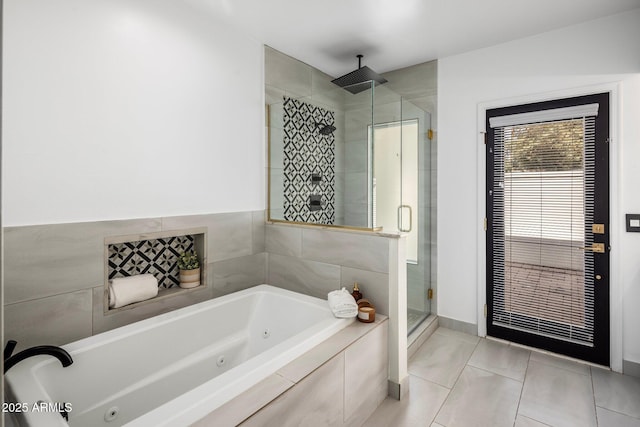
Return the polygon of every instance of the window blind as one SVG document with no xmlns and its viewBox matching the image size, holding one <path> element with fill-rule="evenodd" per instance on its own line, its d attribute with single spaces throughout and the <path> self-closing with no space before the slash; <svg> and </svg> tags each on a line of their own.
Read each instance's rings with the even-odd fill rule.
<svg viewBox="0 0 640 427">
<path fill-rule="evenodd" d="M 593 222 L 595 167 L 595 119 L 597 103 L 577 111 L 574 107 L 537 112 L 537 117 L 527 113 L 491 118 L 489 123 L 494 129 L 494 161 L 492 197 L 493 221 L 492 226 L 493 324 L 587 345 L 593 345 L 594 309 L 593 253 L 581 249 L 594 243 L 591 226 Z M 588 117 L 574 118 L 576 114 L 592 114 Z M 539 123 L 538 119 L 554 119 Z"/>
</svg>

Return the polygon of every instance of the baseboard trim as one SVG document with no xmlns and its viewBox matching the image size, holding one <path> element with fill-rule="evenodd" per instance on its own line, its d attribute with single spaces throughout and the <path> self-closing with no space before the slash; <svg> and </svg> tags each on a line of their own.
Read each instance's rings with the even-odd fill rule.
<svg viewBox="0 0 640 427">
<path fill-rule="evenodd" d="M 466 333 L 474 336 L 478 336 L 478 328 L 477 324 L 465 322 L 440 316 L 438 317 L 439 326 L 457 331 Z"/>
<path fill-rule="evenodd" d="M 640 378 L 640 363 L 634 362 L 627 360 L 623 360 L 623 372 L 626 376 L 627 375 Z"/>
<path fill-rule="evenodd" d="M 434 315 L 431 315 L 425 319 L 419 327 L 409 336 L 408 340 L 409 344 L 407 354 L 408 359 L 411 359 L 416 352 L 424 343 L 435 331 L 439 327 L 438 316 Z"/>
<path fill-rule="evenodd" d="M 409 390 L 409 377 L 408 375 L 400 382 L 402 383 L 397 383 L 388 379 L 388 396 L 397 400 L 402 400 L 408 394 Z"/>
</svg>

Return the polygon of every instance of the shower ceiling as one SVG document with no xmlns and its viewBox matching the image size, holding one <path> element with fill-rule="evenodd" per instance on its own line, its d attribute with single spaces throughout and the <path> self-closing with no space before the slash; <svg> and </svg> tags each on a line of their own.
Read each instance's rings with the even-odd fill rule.
<svg viewBox="0 0 640 427">
<path fill-rule="evenodd" d="M 381 73 L 439 58 L 494 45 L 598 18 L 631 10 L 640 7 L 640 0 L 539 0 L 533 1 L 491 0 L 480 1 L 474 0 L 349 0 L 181 0 L 186 4 L 208 14 L 213 24 L 226 24 L 240 29 L 251 37 L 333 76 L 340 76 L 353 70 L 353 56 L 359 53 L 364 54 L 370 67 Z"/>
</svg>

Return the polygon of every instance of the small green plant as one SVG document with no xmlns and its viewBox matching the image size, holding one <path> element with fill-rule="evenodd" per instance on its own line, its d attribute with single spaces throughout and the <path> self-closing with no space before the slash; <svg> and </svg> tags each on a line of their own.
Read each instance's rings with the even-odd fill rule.
<svg viewBox="0 0 640 427">
<path fill-rule="evenodd" d="M 184 252 L 179 256 L 178 261 L 178 265 L 179 269 L 184 270 L 191 270 L 199 268 L 199 262 L 196 251 L 190 251 L 188 252 Z"/>
</svg>

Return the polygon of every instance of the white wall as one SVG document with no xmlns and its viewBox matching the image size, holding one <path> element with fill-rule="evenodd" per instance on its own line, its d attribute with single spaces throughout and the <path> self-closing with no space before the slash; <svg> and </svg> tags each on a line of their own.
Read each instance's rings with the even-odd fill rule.
<svg viewBox="0 0 640 427">
<path fill-rule="evenodd" d="M 438 272 L 439 282 L 438 313 L 442 316 L 477 324 L 479 276 L 478 272 L 479 234 L 484 212 L 478 212 L 478 199 L 484 197 L 483 184 L 476 181 L 481 153 L 478 123 L 478 105 L 501 100 L 540 96 L 541 100 L 551 93 L 620 81 L 620 99 L 618 123 L 612 123 L 613 132 L 617 134 L 617 171 L 618 190 L 612 201 L 618 200 L 617 230 L 612 230 L 612 250 L 617 252 L 618 266 L 612 266 L 612 287 L 623 297 L 623 358 L 640 364 L 640 335 L 636 332 L 640 320 L 640 262 L 640 235 L 624 232 L 624 213 L 640 213 L 640 198 L 637 187 L 640 182 L 640 169 L 637 165 L 640 154 L 640 77 L 640 9 L 631 12 L 439 60 L 438 65 L 438 125 L 439 137 L 438 170 Z"/>
<path fill-rule="evenodd" d="M 239 211 L 264 209 L 263 86 L 263 45 L 215 22 L 213 18 L 178 1 L 168 0 L 4 0 L 3 156 L 3 216 L 5 226 Z"/>
</svg>

